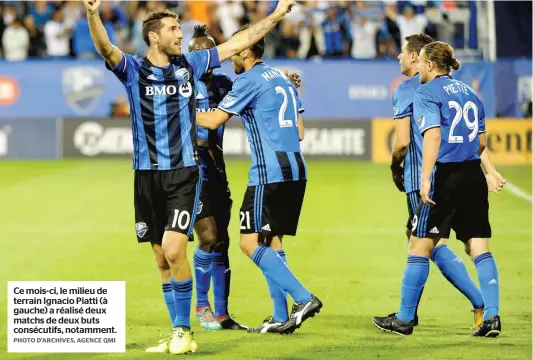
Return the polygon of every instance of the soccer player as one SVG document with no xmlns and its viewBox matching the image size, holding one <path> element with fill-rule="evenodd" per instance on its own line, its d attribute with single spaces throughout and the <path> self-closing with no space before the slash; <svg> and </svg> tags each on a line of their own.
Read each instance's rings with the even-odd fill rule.
<svg viewBox="0 0 533 360">
<path fill-rule="evenodd" d="M 413 116 L 413 109 L 414 93 L 421 86 L 418 71 L 419 54 L 423 46 L 432 42 L 432 38 L 424 34 L 414 34 L 405 38 L 406 41 L 398 58 L 400 63 L 401 72 L 410 78 L 398 86 L 393 95 L 393 107 L 395 122 L 395 138 L 392 155 L 391 166 L 393 180 L 400 191 L 406 192 L 407 197 L 408 217 L 406 234 L 409 241 L 411 233 L 412 220 L 420 201 L 420 173 L 422 165 L 422 137 Z M 483 320 L 483 299 L 480 291 L 469 275 L 465 266 L 458 256 L 446 245 L 446 240 L 442 237 L 432 252 L 430 257 L 440 270 L 446 279 L 467 297 L 473 306 L 474 320 L 474 331 L 480 326 Z M 497 171 L 488 156 L 487 148 L 482 155 L 484 168 L 487 169 L 487 179 L 492 191 L 498 192 L 505 181 Z M 419 299 L 414 309 L 414 326 L 418 325 L 418 317 L 417 312 Z M 374 325 L 378 325 L 384 318 L 373 318 Z"/>
<path fill-rule="evenodd" d="M 243 121 L 250 145 L 252 160 L 248 185 L 240 211 L 240 246 L 244 253 L 252 259 L 265 275 L 274 304 L 274 314 L 256 328 L 248 331 L 263 333 L 292 333 L 307 319 L 317 314 L 322 306 L 321 301 L 304 287 L 287 267 L 285 254 L 282 247 L 282 239 L 284 235 L 295 236 L 306 187 L 307 173 L 306 165 L 300 149 L 299 141 L 303 139 L 304 131 L 301 113 L 303 109 L 297 95 L 296 89 L 283 73 L 266 65 L 261 59 L 264 52 L 264 39 L 256 44 L 235 55 L 231 59 L 237 76 L 232 90 L 223 100 L 216 111 L 197 114 L 197 124 L 212 129 L 216 129 L 227 121 L 233 115 L 240 115 Z M 286 291 L 295 299 L 290 316 L 287 309 Z M 247 31 L 250 27 L 245 27 L 237 32 Z"/>
<path fill-rule="evenodd" d="M 181 44 L 183 37 L 177 15 L 169 11 L 157 11 L 149 14 L 142 27 L 143 37 L 149 48 L 147 56 L 142 58 L 125 54 L 111 43 L 97 12 L 102 0 L 84 0 L 91 34 L 96 48 L 105 60 L 106 65 L 126 87 L 130 103 L 134 149 L 133 157 L 135 218 L 138 242 L 147 242 L 151 243 L 157 266 L 160 270 L 164 295 L 173 324 L 173 334 L 148 352 L 169 352 L 173 354 L 182 354 L 196 351 L 197 346 L 190 329 L 190 313 L 192 293 L 192 277 L 186 254 L 187 241 L 192 232 L 198 207 L 201 182 L 195 149 L 196 141 L 195 117 L 196 113 L 196 85 L 199 79 L 208 70 L 219 66 L 220 62 L 253 45 L 268 33 L 285 15 L 293 5 L 293 0 L 280 0 L 275 11 L 257 24 L 215 48 L 182 55 Z"/>
<path fill-rule="evenodd" d="M 223 137 L 225 124 L 214 130 L 210 130 L 204 127 L 197 126 L 197 140 L 202 180 L 202 184 L 199 207 L 195 226 L 195 230 L 198 237 L 198 246 L 195 251 L 194 258 L 194 264 L 196 284 L 196 316 L 202 328 L 209 330 L 248 330 L 228 315 L 228 301 L 230 290 L 231 272 L 228 255 L 229 241 L 228 227 L 230 219 L 232 202 L 223 155 Z M 233 83 L 228 76 L 208 70 L 197 83 L 196 92 L 197 112 L 206 112 L 215 110 L 225 95 L 231 91 Z M 214 48 L 216 45 L 214 39 L 207 33 L 208 25 L 196 25 L 194 29 L 194 33 L 188 48 L 190 52 Z M 214 314 L 208 299 L 211 277 L 213 281 L 214 305 L 215 309 Z M 288 76 L 297 88 L 300 83 L 298 74 L 293 73 Z"/>
<path fill-rule="evenodd" d="M 454 58 L 453 48 L 444 42 L 433 42 L 424 46 L 420 54 L 418 68 L 422 85 L 415 91 L 413 111 L 419 130 L 423 137 L 422 166 L 420 178 L 420 195 L 422 200 L 413 219 L 412 231 L 407 262 L 403 277 L 400 312 L 379 320 L 379 328 L 408 336 L 413 332 L 415 306 L 429 273 L 429 256 L 441 238 L 448 238 L 452 228 L 455 232 L 457 239 L 464 242 L 466 251 L 472 258 L 476 266 L 484 307 L 483 322 L 474 332 L 472 336 L 497 337 L 501 330 L 499 307 L 499 286 L 498 271 L 493 257 L 489 249 L 489 239 L 491 235 L 488 210 L 488 192 L 487 183 L 480 165 L 480 155 L 486 147 L 485 118 L 483 103 L 472 89 L 463 83 L 452 78 L 449 72 L 459 69 L 460 63 Z"/>
</svg>

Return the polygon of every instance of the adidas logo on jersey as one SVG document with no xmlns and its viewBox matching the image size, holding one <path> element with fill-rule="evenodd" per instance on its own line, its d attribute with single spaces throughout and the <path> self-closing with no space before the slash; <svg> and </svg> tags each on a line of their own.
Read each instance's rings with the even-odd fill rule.
<svg viewBox="0 0 533 360">
<path fill-rule="evenodd" d="M 205 98 L 202 93 L 197 93 L 196 98 L 198 100 L 200 100 L 205 99 Z"/>
<path fill-rule="evenodd" d="M 271 231 L 270 225 L 268 224 L 267 224 L 263 226 L 262 229 L 263 230 L 267 231 Z"/>
<path fill-rule="evenodd" d="M 429 232 L 432 234 L 439 234 L 439 230 L 435 227 L 433 227 Z"/>
<path fill-rule="evenodd" d="M 496 285 L 497 283 L 498 282 L 494 279 L 491 280 L 487 283 L 490 285 Z"/>
</svg>

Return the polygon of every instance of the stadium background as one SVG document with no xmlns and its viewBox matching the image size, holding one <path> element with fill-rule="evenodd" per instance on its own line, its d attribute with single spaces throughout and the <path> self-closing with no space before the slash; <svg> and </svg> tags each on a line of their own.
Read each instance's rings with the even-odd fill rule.
<svg viewBox="0 0 533 360">
<path fill-rule="evenodd" d="M 245 334 L 220 334 L 197 332 L 201 354 L 212 358 L 358 359 L 377 358 L 428 359 L 423 350 L 431 345 L 434 359 L 523 359 L 531 355 L 531 23 L 531 2 L 459 1 L 302 1 L 267 39 L 267 63 L 300 73 L 303 83 L 300 93 L 305 106 L 306 136 L 302 146 L 309 163 L 310 181 L 298 236 L 285 242 L 290 266 L 325 302 L 324 312 L 292 337 L 277 339 L 250 337 Z M 156 271 L 147 247 L 135 244 L 134 235 L 130 161 L 132 145 L 125 94 L 121 84 L 105 69 L 92 46 L 80 1 L 19 2 L 3 1 L 0 6 L 0 160 L 0 183 L 0 272 L 2 280 L 127 280 L 128 358 L 144 358 L 143 348 L 152 344 L 167 324 Z M 421 31 L 456 46 L 456 56 L 464 65 L 454 75 L 481 93 L 487 107 L 489 148 L 499 169 L 510 183 L 500 195 L 491 195 L 491 218 L 494 228 L 493 251 L 500 269 L 503 333 L 495 342 L 469 339 L 468 327 L 471 320 L 467 302 L 432 268 L 421 311 L 421 325 L 412 338 L 398 339 L 378 332 L 371 327 L 370 318 L 396 310 L 405 255 L 405 198 L 394 189 L 387 167 L 393 130 L 391 94 L 402 79 L 396 57 L 404 35 Z M 243 23 L 256 21 L 274 9 L 275 2 L 231 1 L 104 2 L 102 14 L 114 43 L 127 51 L 141 55 L 146 50 L 140 38 L 140 23 L 148 10 L 166 6 L 179 12 L 186 39 L 191 37 L 194 24 L 208 23 L 217 42 L 221 42 Z M 251 265 L 238 250 L 238 206 L 235 206 L 230 232 L 233 242 L 231 253 L 233 276 L 231 311 L 246 324 L 255 325 L 268 315 L 271 303 L 260 273 L 250 273 Z M 247 182 L 248 146 L 240 121 L 231 120 L 224 141 L 233 200 L 239 205 Z M 449 242 L 475 277 L 474 268 L 458 242 Z M 235 77 L 228 62 L 220 70 Z M 48 354 L 29 358 L 73 358 Z M 5 313 L 1 314 L 1 333 L 5 333 Z M 75 358 L 109 358 L 105 355 L 80 356 Z M 5 309 L 5 297 L 1 291 L 0 306 Z"/>
</svg>

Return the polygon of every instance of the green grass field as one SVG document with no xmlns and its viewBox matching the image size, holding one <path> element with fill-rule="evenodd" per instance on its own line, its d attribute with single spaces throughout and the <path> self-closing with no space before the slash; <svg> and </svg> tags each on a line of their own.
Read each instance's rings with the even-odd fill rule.
<svg viewBox="0 0 533 360">
<path fill-rule="evenodd" d="M 193 357 L 212 359 L 523 359 L 531 359 L 532 229 L 531 203 L 507 191 L 490 196 L 493 231 L 492 251 L 500 268 L 502 333 L 498 339 L 480 339 L 469 337 L 472 318 L 469 302 L 443 278 L 433 264 L 419 312 L 421 324 L 409 338 L 379 332 L 371 323 L 372 316 L 387 314 L 398 309 L 401 280 L 406 257 L 404 230 L 406 215 L 406 197 L 395 190 L 386 167 L 367 163 L 314 161 L 309 163 L 310 178 L 297 237 L 287 239 L 285 244 L 289 265 L 305 285 L 322 299 L 325 307 L 318 316 L 310 320 L 292 336 L 258 335 L 239 332 L 204 333 L 192 319 L 199 350 Z M 149 245 L 136 243 L 133 216 L 133 176 L 129 161 L 4 162 L 0 162 L 0 222 L 0 273 L 4 286 L 0 299 L 0 359 L 166 359 L 172 355 L 146 355 L 143 350 L 157 342 L 160 332 L 168 330 L 169 322 L 161 291 L 159 277 Z M 125 280 L 127 285 L 127 354 L 6 354 L 6 290 L 8 280 Z M 247 180 L 248 161 L 232 161 L 227 165 L 235 204 L 230 231 L 233 243 L 229 252 L 233 276 L 229 310 L 243 323 L 256 326 L 271 313 L 271 302 L 263 275 L 241 252 L 238 246 L 238 211 Z M 500 171 L 510 181 L 531 194 L 531 167 L 501 167 Z M 457 240 L 450 240 L 450 245 L 464 261 L 477 282 L 474 267 Z M 194 250 L 190 244 L 189 258 Z"/>
</svg>

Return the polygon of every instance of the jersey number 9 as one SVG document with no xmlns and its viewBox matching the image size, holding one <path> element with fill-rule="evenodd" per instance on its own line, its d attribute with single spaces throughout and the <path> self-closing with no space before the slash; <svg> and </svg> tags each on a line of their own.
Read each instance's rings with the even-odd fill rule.
<svg viewBox="0 0 533 360">
<path fill-rule="evenodd" d="M 285 119 L 288 103 L 288 98 L 286 90 L 280 86 L 276 86 L 275 90 L 277 94 L 281 94 L 283 97 L 283 102 L 280 108 L 279 117 L 279 124 L 281 128 L 290 127 L 295 123 L 298 116 L 296 99 L 294 91 L 291 87 L 288 88 L 292 99 L 294 115 L 294 120 L 289 119 Z"/>
<path fill-rule="evenodd" d="M 463 143 L 464 137 L 460 135 L 453 135 L 456 127 L 463 118 L 468 129 L 472 130 L 468 137 L 468 141 L 471 142 L 475 140 L 478 133 L 479 127 L 478 122 L 478 108 L 474 102 L 470 101 L 466 102 L 463 108 L 457 101 L 448 101 L 449 108 L 452 108 L 456 110 L 455 116 L 452 122 L 449 134 L 448 143 Z M 474 115 L 472 121 L 469 120 L 469 113 L 470 109 Z"/>
</svg>

